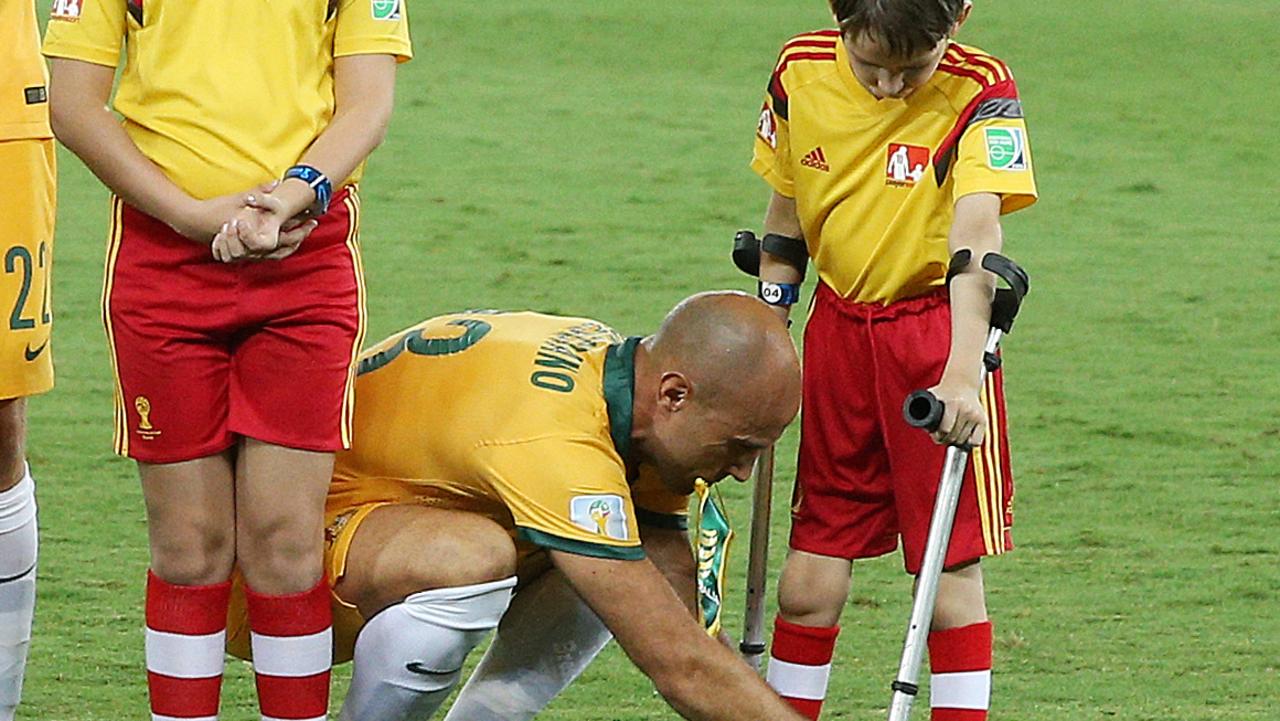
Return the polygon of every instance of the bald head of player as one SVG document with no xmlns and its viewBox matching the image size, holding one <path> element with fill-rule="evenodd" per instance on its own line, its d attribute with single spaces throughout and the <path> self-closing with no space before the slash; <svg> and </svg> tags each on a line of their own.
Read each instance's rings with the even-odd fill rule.
<svg viewBox="0 0 1280 721">
<path fill-rule="evenodd" d="M 745 481 L 759 453 L 777 439 L 799 410 L 801 387 L 800 363 L 784 323 L 759 299 L 740 292 L 722 291 L 697 294 L 683 301 L 669 313 L 656 333 L 644 339 L 637 349 L 632 440 L 637 461 L 654 467 L 673 492 L 690 493 L 698 477 L 713 483 L 730 475 Z"/>
</svg>

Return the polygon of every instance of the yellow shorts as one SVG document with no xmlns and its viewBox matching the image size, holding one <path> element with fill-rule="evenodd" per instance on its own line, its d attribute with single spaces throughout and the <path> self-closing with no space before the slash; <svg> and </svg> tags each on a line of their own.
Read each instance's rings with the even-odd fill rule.
<svg viewBox="0 0 1280 721">
<path fill-rule="evenodd" d="M 0 232 L 0 395 L 0 400 L 45 392 L 53 387 L 53 367 L 49 345 L 52 324 L 51 279 L 56 193 L 56 165 L 54 141 L 49 139 L 0 140 Z"/>
</svg>

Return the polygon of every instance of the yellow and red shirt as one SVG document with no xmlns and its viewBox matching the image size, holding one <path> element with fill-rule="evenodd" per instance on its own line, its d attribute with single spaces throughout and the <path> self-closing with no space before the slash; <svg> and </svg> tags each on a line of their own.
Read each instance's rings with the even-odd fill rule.
<svg viewBox="0 0 1280 721">
<path fill-rule="evenodd" d="M 854 301 L 887 303 L 922 294 L 943 283 L 949 258 L 947 239 L 958 197 L 986 191 L 1001 196 L 1004 214 L 1031 205 L 1037 196 L 1025 122 L 1016 86 L 1006 64 L 977 49 L 951 42 L 934 76 L 907 98 L 878 100 L 854 77 L 839 30 L 827 30 L 796 36 L 784 46 L 769 83 L 757 129 L 752 167 L 782 196 L 795 198 L 803 234 L 820 279 L 842 296 Z"/>
<path fill-rule="evenodd" d="M 0 0 L 0 97 L 0 141 L 30 139 L 45 139 L 53 137 L 48 118 L 47 89 L 47 75 L 44 62 L 40 55 L 39 30 L 32 0 Z"/>
<path fill-rule="evenodd" d="M 124 117 L 124 127 L 139 149 L 187 193 L 201 199 L 237 192 L 279 176 L 295 163 L 330 122 L 335 108 L 333 58 L 364 54 L 389 54 L 404 62 L 412 56 L 405 0 L 142 0 L 55 0 L 45 38 L 44 55 L 116 67 L 124 49 L 124 64 L 112 106 Z M 346 182 L 357 181 L 363 169 L 358 168 Z"/>
<path fill-rule="evenodd" d="M 416 503 L 483 514 L 511 531 L 522 561 L 545 547 L 599 557 L 632 559 L 644 557 L 637 523 L 679 528 L 684 526 L 689 497 L 667 490 L 654 475 L 628 467 L 633 394 L 634 354 L 638 338 L 625 339 L 598 321 L 525 312 L 512 313 L 483 311 L 436 317 L 385 340 L 361 355 L 357 381 L 352 450 L 338 453 L 328 500 L 328 517 L 336 518 L 374 503 Z"/>
</svg>

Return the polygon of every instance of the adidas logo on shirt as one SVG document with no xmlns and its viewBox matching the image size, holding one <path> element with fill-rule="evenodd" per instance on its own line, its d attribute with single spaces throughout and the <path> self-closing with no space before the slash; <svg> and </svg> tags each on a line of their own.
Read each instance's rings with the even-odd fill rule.
<svg viewBox="0 0 1280 721">
<path fill-rule="evenodd" d="M 818 145 L 801 159 L 801 165 L 815 169 L 824 172 L 829 172 L 830 168 L 827 162 L 822 148 Z"/>
</svg>

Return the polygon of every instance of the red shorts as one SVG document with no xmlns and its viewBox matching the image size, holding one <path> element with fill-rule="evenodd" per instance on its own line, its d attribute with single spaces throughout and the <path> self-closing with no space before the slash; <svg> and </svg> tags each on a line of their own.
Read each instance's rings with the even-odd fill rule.
<svg viewBox="0 0 1280 721">
<path fill-rule="evenodd" d="M 242 436 L 301 450 L 332 451 L 349 446 L 354 364 L 363 337 L 365 316 L 362 266 L 358 248 L 358 199 L 353 191 L 338 193 L 324 218 L 296 252 L 283 260 L 224 264 L 213 259 L 209 246 L 183 238 L 166 225 L 114 198 L 103 294 L 103 314 L 117 380 L 115 431 L 116 452 L 146 463 L 170 463 L 209 456 L 229 448 Z"/>
<path fill-rule="evenodd" d="M 894 550 L 901 535 L 905 568 L 914 575 L 920 568 L 945 452 L 928 434 L 907 424 L 902 415 L 903 400 L 912 391 L 929 387 L 939 380 L 950 349 L 950 310 L 944 290 L 886 305 L 847 302 L 821 283 L 805 330 L 802 427 L 790 548 L 820 555 L 852 559 L 880 556 Z M 982 396 L 990 424 L 986 441 L 974 451 L 962 488 L 945 566 L 949 567 L 1011 549 L 1012 487 L 1001 372 L 989 375 Z"/>
</svg>

